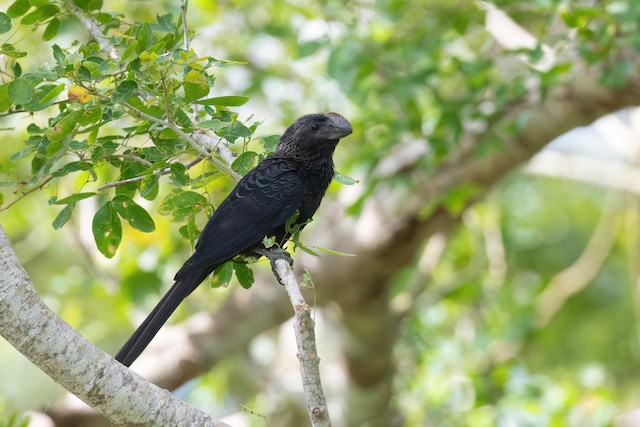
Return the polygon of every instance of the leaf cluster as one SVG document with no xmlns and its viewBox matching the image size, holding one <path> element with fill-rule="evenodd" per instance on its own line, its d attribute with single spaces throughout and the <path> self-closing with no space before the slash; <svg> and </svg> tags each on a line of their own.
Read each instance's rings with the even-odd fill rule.
<svg viewBox="0 0 640 427">
<path fill-rule="evenodd" d="M 181 21 L 171 14 L 158 15 L 154 23 L 126 22 L 120 14 L 101 12 L 102 2 L 78 0 L 61 6 L 54 2 L 17 0 L 0 17 L 0 33 L 8 33 L 16 21 L 35 30 L 45 25 L 43 40 L 55 37 L 62 21 L 85 14 L 96 23 L 104 34 L 100 40 L 87 43 L 76 41 L 67 47 L 52 45 L 53 65 L 23 73 L 18 59 L 28 55 L 5 42 L 1 51 L 14 59 L 11 76 L 0 88 L 0 115 L 42 112 L 48 117 L 44 126 L 33 123 L 27 127 L 28 136 L 22 148 L 10 157 L 15 164 L 30 162 L 28 178 L 22 179 L 17 175 L 6 184 L 16 188 L 17 200 L 34 190 L 48 185 L 54 188 L 65 182 L 79 183 L 80 191 L 65 197 L 52 196 L 49 203 L 64 206 L 52 225 L 58 230 L 70 220 L 77 202 L 89 198 L 99 199 L 99 206 L 93 219 L 93 232 L 98 249 L 107 257 L 114 257 L 122 237 L 121 219 L 141 232 L 152 232 L 156 228 L 145 204 L 133 201 L 138 197 L 151 201 L 161 194 L 162 176 L 169 174 L 173 188 L 160 203 L 159 214 L 171 216 L 173 221 L 186 223 L 180 232 L 193 243 L 198 234 L 193 217 L 209 206 L 209 200 L 201 192 L 202 188 L 221 176 L 221 171 L 206 164 L 197 175 L 188 170 L 203 157 L 215 160 L 215 146 L 219 144 L 233 145 L 243 140 L 239 148 L 244 151 L 258 124 L 246 125 L 228 108 L 243 105 L 249 98 L 242 96 L 210 96 L 220 67 L 230 65 L 229 61 L 198 55 L 183 45 Z M 240 174 L 245 173 L 265 155 L 247 150 L 237 158 L 231 167 Z M 273 146 L 273 137 L 267 137 L 264 146 Z M 106 179 L 114 182 L 99 186 Z"/>
</svg>

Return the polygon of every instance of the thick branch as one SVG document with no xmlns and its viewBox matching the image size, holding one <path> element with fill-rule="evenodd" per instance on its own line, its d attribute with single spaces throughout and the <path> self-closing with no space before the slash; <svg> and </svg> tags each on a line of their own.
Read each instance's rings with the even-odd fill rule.
<svg viewBox="0 0 640 427">
<path fill-rule="evenodd" d="M 114 424 L 136 426 L 161 425 L 184 425 L 225 426 L 227 425 L 190 406 L 138 376 L 95 347 L 53 313 L 41 300 L 17 258 L 3 229 L 0 227 L 0 334 L 12 345 L 54 380 L 110 419 Z"/>
</svg>

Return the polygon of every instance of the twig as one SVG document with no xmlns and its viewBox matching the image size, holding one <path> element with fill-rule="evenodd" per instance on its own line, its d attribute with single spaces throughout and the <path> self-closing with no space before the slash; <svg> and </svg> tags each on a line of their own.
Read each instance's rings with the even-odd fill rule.
<svg viewBox="0 0 640 427">
<path fill-rule="evenodd" d="M 110 188 L 124 186 L 133 183 L 138 182 L 143 180 L 147 175 L 142 175 L 135 177 L 131 178 L 120 181 L 106 183 L 98 187 L 98 191 L 101 191 Z M 200 162 L 205 158 L 203 156 L 199 156 L 194 159 L 184 164 L 184 166 L 188 169 Z M 166 168 L 160 173 L 163 175 L 169 174 L 171 172 L 170 168 Z"/>
<path fill-rule="evenodd" d="M 181 0 L 181 14 L 183 30 L 183 37 L 184 49 L 189 52 L 189 44 L 188 29 L 186 12 L 187 10 L 186 0 Z M 194 102 L 192 106 L 193 110 L 193 117 L 195 122 L 198 123 L 199 121 L 199 105 Z"/>
<path fill-rule="evenodd" d="M 203 141 L 203 144 L 213 151 L 213 150 L 217 151 L 220 156 L 223 160 L 229 164 L 232 164 L 236 157 L 236 154 L 231 151 L 226 143 L 222 142 L 222 138 L 221 138 L 214 134 L 213 135 L 208 131 L 204 131 L 200 139 L 199 140 Z"/>
<path fill-rule="evenodd" d="M 181 0 L 181 11 L 183 28 L 184 38 L 184 42 L 185 50 L 188 50 L 189 48 L 188 28 L 187 24 L 186 13 L 186 7 L 185 0 Z"/>
<path fill-rule="evenodd" d="M 545 327 L 561 309 L 569 298 L 583 290 L 593 280 L 597 273 L 601 270 L 615 243 L 616 232 L 620 225 L 616 218 L 620 203 L 617 195 L 609 193 L 608 200 L 605 204 L 600 218 L 583 252 L 574 263 L 552 277 L 547 286 L 536 301 L 537 321 L 540 328 Z"/>
<path fill-rule="evenodd" d="M 0 211 L 1 212 L 8 209 L 24 198 L 28 195 L 33 192 L 41 189 L 49 182 L 54 178 L 53 176 L 49 176 L 41 183 L 29 190 L 25 192 L 20 196 L 16 199 L 7 205 L 2 207 Z"/>
<path fill-rule="evenodd" d="M 81 10 L 74 5 L 71 1 L 67 1 L 66 6 L 72 13 L 82 24 L 87 30 L 93 39 L 94 39 L 103 45 L 103 49 L 109 57 L 117 61 L 120 59 L 119 55 L 115 47 L 103 33 L 100 29 L 99 24 L 92 18 L 83 14 Z"/>
<path fill-rule="evenodd" d="M 111 157 L 114 158 L 124 158 L 128 159 L 144 164 L 144 165 L 149 167 L 153 166 L 153 163 L 147 160 L 134 155 L 128 154 L 121 154 L 123 155 L 117 154 L 112 154 Z"/>
<path fill-rule="evenodd" d="M 295 311 L 294 320 L 294 328 L 304 392 L 305 399 L 311 422 L 312 427 L 330 427 L 331 423 L 321 382 L 319 367 L 320 360 L 317 353 L 315 338 L 314 325 L 309 305 L 305 301 L 293 270 L 282 254 L 271 259 L 272 267 L 276 273 L 279 281 L 283 284 Z"/>
</svg>

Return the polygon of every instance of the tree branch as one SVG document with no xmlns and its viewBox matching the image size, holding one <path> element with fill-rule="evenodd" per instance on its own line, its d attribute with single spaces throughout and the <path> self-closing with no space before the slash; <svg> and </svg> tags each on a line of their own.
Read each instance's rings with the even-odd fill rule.
<svg viewBox="0 0 640 427">
<path fill-rule="evenodd" d="M 315 323 L 311 316 L 311 311 L 309 306 L 305 301 L 295 275 L 291 267 L 292 259 L 284 249 L 277 249 L 266 249 L 256 250 L 256 252 L 268 258 L 271 264 L 273 272 L 277 279 L 285 288 L 295 312 L 294 319 L 294 328 L 304 392 L 305 400 L 311 421 L 312 427 L 330 427 L 331 423 L 321 382 L 319 367 L 320 360 L 317 353 L 314 328 Z"/>
<path fill-rule="evenodd" d="M 204 157 L 208 159 L 214 163 L 214 165 L 238 181 L 242 178 L 239 174 L 224 163 L 210 154 L 202 145 L 197 143 L 192 136 L 186 133 L 179 127 L 173 123 L 152 116 L 141 111 L 132 105 L 126 102 L 122 103 L 122 105 L 134 112 L 134 116 L 137 115 L 145 119 L 161 125 L 174 131 Z"/>
<path fill-rule="evenodd" d="M 52 312 L 41 300 L 16 256 L 4 231 L 0 226 L 0 308 L 0 334 L 13 346 L 50 377 L 104 415 L 116 425 L 141 426 L 156 425 L 193 425 L 222 427 L 227 425 L 192 407 L 135 374 L 98 349 Z"/>
<path fill-rule="evenodd" d="M 116 48 L 103 33 L 96 21 L 90 17 L 85 15 L 79 8 L 74 5 L 72 1 L 66 1 L 65 5 L 74 16 L 78 19 L 94 40 L 101 44 L 102 48 L 107 54 L 111 58 L 118 61 L 120 58 Z"/>
<path fill-rule="evenodd" d="M 207 150 L 194 139 L 195 135 L 201 135 L 198 139 L 203 136 L 206 132 L 195 132 L 190 135 L 186 133 L 179 127 L 174 124 L 147 114 L 141 111 L 128 103 L 123 103 L 123 105 L 131 110 L 135 111 L 136 115 L 173 130 L 203 156 L 211 161 L 219 168 L 237 180 L 240 180 L 241 176 L 236 172 L 225 164 L 211 155 Z M 87 30 L 94 39 L 102 42 L 103 49 L 108 55 L 114 59 L 119 59 L 117 51 L 104 35 L 100 29 L 99 24 L 92 18 L 83 14 L 71 1 L 67 1 L 66 5 L 73 14 Z M 221 144 L 219 140 L 215 145 L 215 149 L 220 155 L 229 165 L 233 162 L 234 156 L 225 144 Z M 181 0 L 182 16 L 185 35 L 185 48 L 188 48 L 188 31 L 186 21 L 186 6 L 183 0 Z"/>
<path fill-rule="evenodd" d="M 319 367 L 320 360 L 317 353 L 314 328 L 315 323 L 311 316 L 311 309 L 304 299 L 294 273 L 291 267 L 283 257 L 274 261 L 274 265 L 277 273 L 285 288 L 295 312 L 294 319 L 294 327 L 299 359 L 305 399 L 313 427 L 327 427 L 331 425 L 329 414 L 321 382 Z"/>
<path fill-rule="evenodd" d="M 619 222 L 616 217 L 620 203 L 615 200 L 611 201 L 611 194 L 609 202 L 605 204 L 604 209 L 593 233 L 582 253 L 574 263 L 554 276 L 549 282 L 547 286 L 539 296 L 536 302 L 536 310 L 538 317 L 538 326 L 543 327 L 547 325 L 564 305 L 569 298 L 583 290 L 595 277 L 602 267 L 610 253 L 615 242 L 616 231 L 619 226 Z"/>
<path fill-rule="evenodd" d="M 98 191 L 104 190 L 110 188 L 124 186 L 131 183 L 142 181 L 147 175 L 143 175 L 119 181 L 112 182 L 108 182 L 98 187 Z M 202 161 L 205 158 L 202 156 L 198 156 L 190 161 L 182 164 L 188 169 Z M 162 170 L 161 174 L 164 175 L 171 173 L 171 168 L 166 168 Z"/>
<path fill-rule="evenodd" d="M 183 39 L 185 50 L 189 50 L 189 43 L 188 30 L 186 14 L 186 4 L 185 0 L 180 0 L 181 15 L 183 28 Z"/>
</svg>

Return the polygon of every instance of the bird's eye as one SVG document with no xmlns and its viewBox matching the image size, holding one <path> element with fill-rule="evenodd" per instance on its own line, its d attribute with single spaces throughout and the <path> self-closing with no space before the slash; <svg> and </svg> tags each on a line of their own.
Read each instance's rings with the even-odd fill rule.
<svg viewBox="0 0 640 427">
<path fill-rule="evenodd" d="M 311 128 L 314 132 L 315 131 L 319 130 L 320 126 L 318 123 L 313 123 L 311 124 Z"/>
</svg>

